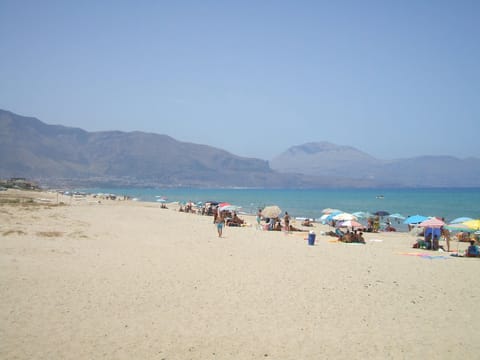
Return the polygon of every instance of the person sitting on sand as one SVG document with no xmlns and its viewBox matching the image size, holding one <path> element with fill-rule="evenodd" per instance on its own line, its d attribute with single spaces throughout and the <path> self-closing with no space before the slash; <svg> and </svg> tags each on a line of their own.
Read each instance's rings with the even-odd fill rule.
<svg viewBox="0 0 480 360">
<path fill-rule="evenodd" d="M 421 239 L 417 239 L 416 243 L 413 244 L 412 248 L 418 248 L 425 249 L 426 247 L 425 241 Z"/>
<path fill-rule="evenodd" d="M 302 222 L 302 226 L 310 227 L 313 226 L 310 219 L 306 218 L 308 219 L 306 219 Z"/>
<path fill-rule="evenodd" d="M 478 257 L 480 256 L 480 252 L 478 246 L 476 245 L 474 240 L 472 240 L 470 241 L 470 245 L 467 249 L 465 253 L 465 256 L 468 257 Z"/>
<path fill-rule="evenodd" d="M 388 224 L 385 229 L 386 232 L 396 232 L 396 227 L 395 229 L 392 225 L 391 227 L 391 224 Z"/>
<path fill-rule="evenodd" d="M 352 233 L 348 231 L 342 238 L 339 239 L 343 242 L 348 243 L 354 242 L 353 241 L 353 235 Z"/>
<path fill-rule="evenodd" d="M 275 221 L 274 229 L 272 230 L 277 231 L 281 231 L 282 229 L 281 222 L 279 218 L 278 217 Z"/>
<path fill-rule="evenodd" d="M 359 232 L 357 236 L 357 241 L 358 243 L 362 243 L 364 244 L 366 243 L 362 232 Z"/>
<path fill-rule="evenodd" d="M 244 220 L 240 219 L 235 211 L 233 214 L 233 217 L 227 221 L 227 226 L 240 226 L 244 224 Z"/>
</svg>

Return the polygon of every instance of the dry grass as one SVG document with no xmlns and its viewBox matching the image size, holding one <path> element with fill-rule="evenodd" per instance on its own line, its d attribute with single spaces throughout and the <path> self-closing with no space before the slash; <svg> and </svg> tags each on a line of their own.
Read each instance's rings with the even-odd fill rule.
<svg viewBox="0 0 480 360">
<path fill-rule="evenodd" d="M 20 230 L 7 230 L 2 233 L 3 236 L 13 235 L 17 234 L 15 235 L 26 235 L 26 233 L 24 231 Z"/>
<path fill-rule="evenodd" d="M 37 236 L 46 237 L 59 237 L 63 236 L 63 232 L 55 231 L 41 231 L 36 233 Z"/>
<path fill-rule="evenodd" d="M 0 197 L 0 205 L 35 205 L 35 203 L 33 199 L 29 198 L 16 198 L 4 197 Z"/>
<path fill-rule="evenodd" d="M 33 210 L 41 208 L 45 209 L 49 209 L 61 206 L 67 205 L 63 202 L 58 204 L 54 203 L 45 204 L 45 203 L 35 201 L 35 199 L 27 198 L 14 198 L 0 197 L 0 206 L 20 207 L 20 208 L 28 210 Z"/>
</svg>

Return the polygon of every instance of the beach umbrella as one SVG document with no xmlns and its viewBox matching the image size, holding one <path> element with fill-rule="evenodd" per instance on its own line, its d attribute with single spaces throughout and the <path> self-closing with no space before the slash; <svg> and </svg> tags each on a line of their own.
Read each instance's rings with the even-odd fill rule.
<svg viewBox="0 0 480 360">
<path fill-rule="evenodd" d="M 334 217 L 335 216 L 342 213 L 342 212 L 337 210 L 337 211 L 327 214 L 324 215 L 327 215 L 325 220 L 328 221 L 332 221 L 332 220 Z"/>
<path fill-rule="evenodd" d="M 378 211 L 377 211 L 373 214 L 381 217 L 390 215 L 391 214 L 387 211 L 382 210 Z"/>
<path fill-rule="evenodd" d="M 474 231 L 467 226 L 468 225 L 457 223 L 451 223 L 445 226 L 444 227 L 444 228 L 450 231 L 457 232 L 470 232 Z"/>
<path fill-rule="evenodd" d="M 281 207 L 279 207 L 275 205 L 270 205 L 272 206 L 266 206 L 262 211 L 262 216 L 268 218 L 274 218 L 278 217 L 281 213 L 282 212 L 280 208 Z"/>
<path fill-rule="evenodd" d="M 353 214 L 347 213 L 341 213 L 334 216 L 333 215 L 333 220 L 338 221 L 356 220 L 357 219 Z"/>
<path fill-rule="evenodd" d="M 219 211 L 236 211 L 242 208 L 239 206 L 234 206 L 236 205 L 227 204 L 229 205 L 219 206 Z"/>
<path fill-rule="evenodd" d="M 404 216 L 398 213 L 396 213 L 388 215 L 389 218 L 398 219 L 402 220 L 407 219 Z"/>
<path fill-rule="evenodd" d="M 335 212 L 340 214 L 341 210 L 329 208 L 326 208 L 321 211 L 324 214 L 330 214 Z"/>
<path fill-rule="evenodd" d="M 158 202 L 164 203 L 167 201 L 165 199 L 161 198 L 156 200 Z"/>
<path fill-rule="evenodd" d="M 351 214 L 358 218 L 367 218 L 372 216 L 372 214 L 368 212 L 358 211 L 359 212 L 355 212 Z"/>
<path fill-rule="evenodd" d="M 318 220 L 320 222 L 324 224 L 332 220 L 333 216 L 341 212 L 335 212 L 333 213 L 326 213 L 321 216 Z"/>
<path fill-rule="evenodd" d="M 436 235 L 439 240 L 441 236 L 441 228 L 446 224 L 441 220 L 437 218 L 433 217 L 426 220 L 425 220 L 418 225 L 420 227 L 424 227 L 425 229 L 424 235 L 426 236 L 430 234 L 434 239 Z M 433 243 L 432 245 L 432 249 L 436 249 Z"/>
<path fill-rule="evenodd" d="M 327 217 L 328 219 L 329 214 L 323 214 L 319 219 L 318 217 L 318 221 L 324 224 L 327 222 Z"/>
<path fill-rule="evenodd" d="M 410 216 L 408 217 L 404 220 L 404 224 L 418 224 L 428 219 L 428 217 L 420 215 L 417 214 L 417 215 Z"/>
<path fill-rule="evenodd" d="M 445 225 L 445 222 L 437 218 L 433 217 L 434 218 L 430 218 L 421 222 L 418 226 L 428 228 L 439 228 Z"/>
<path fill-rule="evenodd" d="M 363 228 L 364 226 L 360 223 L 354 220 L 346 220 L 348 221 L 343 221 L 338 224 L 337 227 L 344 227 L 359 228 Z"/>
<path fill-rule="evenodd" d="M 462 223 L 467 226 L 471 229 L 476 230 L 480 230 L 480 219 L 474 219 L 476 220 L 471 220 L 464 222 Z"/>
<path fill-rule="evenodd" d="M 467 221 L 473 220 L 472 218 L 468 217 L 461 217 L 457 218 L 451 221 L 450 224 L 456 224 L 463 223 Z"/>
</svg>

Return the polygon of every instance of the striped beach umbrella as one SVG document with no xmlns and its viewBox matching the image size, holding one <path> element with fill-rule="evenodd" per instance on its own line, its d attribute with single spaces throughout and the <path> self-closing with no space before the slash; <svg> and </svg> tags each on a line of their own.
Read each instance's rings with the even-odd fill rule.
<svg viewBox="0 0 480 360">
<path fill-rule="evenodd" d="M 476 230 L 480 230 L 480 219 L 476 219 L 474 220 L 470 220 L 462 223 L 471 229 Z"/>
</svg>

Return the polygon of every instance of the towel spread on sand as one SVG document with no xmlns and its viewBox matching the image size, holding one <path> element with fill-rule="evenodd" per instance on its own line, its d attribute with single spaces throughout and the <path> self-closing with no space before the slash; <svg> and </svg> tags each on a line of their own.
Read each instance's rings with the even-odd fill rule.
<svg viewBox="0 0 480 360">
<path fill-rule="evenodd" d="M 431 259 L 429 260 L 438 259 L 446 259 L 450 258 L 448 256 L 438 255 L 431 255 L 423 253 L 411 252 L 401 252 L 400 255 L 412 256 L 416 256 L 425 259 Z"/>
</svg>

